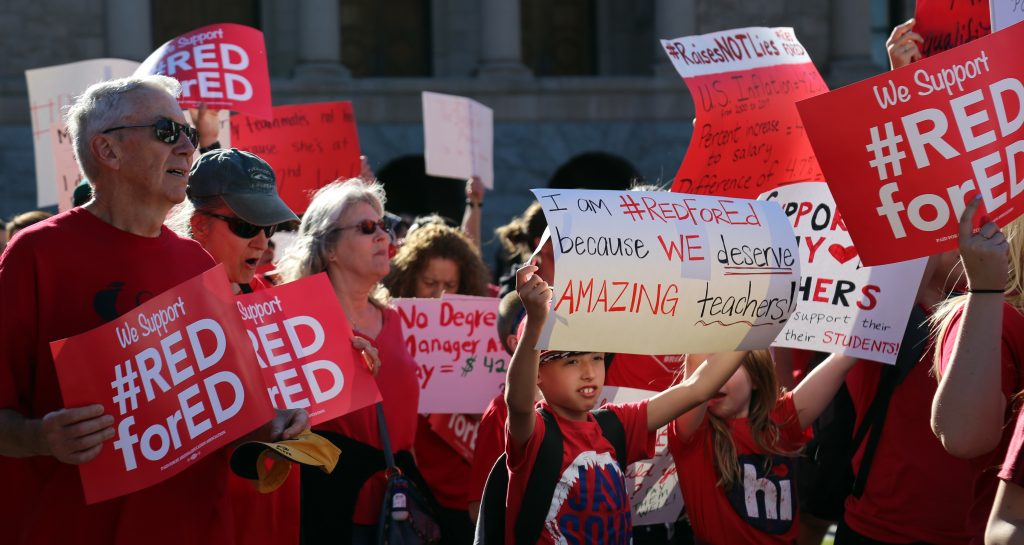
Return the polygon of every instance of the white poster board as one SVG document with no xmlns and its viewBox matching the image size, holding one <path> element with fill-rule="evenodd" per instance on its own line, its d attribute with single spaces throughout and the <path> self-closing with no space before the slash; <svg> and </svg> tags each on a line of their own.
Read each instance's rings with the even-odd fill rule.
<svg viewBox="0 0 1024 545">
<path fill-rule="evenodd" d="M 63 117 L 66 107 L 72 104 L 74 99 L 93 83 L 124 77 L 131 76 L 140 64 L 134 61 L 119 59 L 93 59 L 84 61 L 36 69 L 26 70 L 25 74 L 29 98 L 34 150 L 38 207 L 45 207 L 58 204 L 58 186 L 63 187 L 64 182 L 57 174 L 57 159 L 54 152 L 55 135 L 51 134 L 55 126 L 66 132 Z"/>
<path fill-rule="evenodd" d="M 995 32 L 1006 28 L 1024 20 L 1024 3 L 1019 0 L 989 0 L 991 23 L 991 31 Z"/>
<path fill-rule="evenodd" d="M 870 267 L 862 266 L 859 257 L 825 182 L 804 182 L 780 187 L 761 195 L 762 199 L 779 203 L 793 226 L 800 253 L 801 282 L 798 289 L 798 307 L 773 345 L 778 346 L 845 354 L 890 364 L 895 362 L 927 259 L 923 258 L 886 265 Z"/>
<path fill-rule="evenodd" d="M 489 107 L 464 97 L 428 92 L 422 92 L 426 173 L 435 176 L 464 179 L 478 176 L 487 189 L 494 189 L 493 148 L 493 111 Z"/>
<path fill-rule="evenodd" d="M 651 355 L 720 352 L 769 347 L 795 308 L 800 261 L 792 228 L 778 204 L 752 200 L 673 193 L 534 189 L 547 219 L 555 257 L 552 307 L 538 346 L 558 350 L 618 352 Z"/>
</svg>

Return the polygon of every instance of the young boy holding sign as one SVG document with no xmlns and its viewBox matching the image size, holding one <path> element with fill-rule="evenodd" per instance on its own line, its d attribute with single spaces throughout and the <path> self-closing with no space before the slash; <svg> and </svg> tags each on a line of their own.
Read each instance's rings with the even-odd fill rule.
<svg viewBox="0 0 1024 545">
<path fill-rule="evenodd" d="M 605 376 L 604 353 L 568 352 L 535 349 L 549 311 L 551 289 L 531 265 L 517 271 L 517 290 L 527 311 L 527 323 L 507 372 L 505 396 L 509 411 L 505 448 L 509 473 L 505 535 L 505 543 L 521 542 L 524 535 L 516 531 L 517 521 L 530 485 L 530 477 L 543 445 L 548 443 L 548 426 L 555 425 L 562 436 L 562 461 L 552 499 L 529 496 L 529 502 L 551 506 L 537 539 L 530 537 L 524 541 L 542 543 L 574 542 L 631 543 L 630 503 L 625 489 L 622 468 L 635 461 L 653 457 L 656 430 L 710 398 L 738 368 L 744 352 L 718 355 L 721 361 L 701 366 L 689 379 L 643 402 L 605 406 L 621 429 L 622 440 L 613 445 L 604 432 L 607 423 L 600 424 L 592 411 L 600 398 Z M 534 391 L 539 387 L 544 399 L 535 406 Z"/>
</svg>

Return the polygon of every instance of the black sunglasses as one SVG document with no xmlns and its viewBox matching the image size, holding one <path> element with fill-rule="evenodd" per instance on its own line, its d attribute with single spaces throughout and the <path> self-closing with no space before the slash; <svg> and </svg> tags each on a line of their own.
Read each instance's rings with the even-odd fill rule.
<svg viewBox="0 0 1024 545">
<path fill-rule="evenodd" d="M 378 228 L 385 233 L 390 234 L 387 224 L 384 219 L 379 220 L 365 219 L 354 225 L 342 227 L 336 227 L 333 231 L 342 231 L 346 229 L 351 229 L 358 228 L 363 235 L 374 235 Z"/>
<path fill-rule="evenodd" d="M 200 212 L 203 214 L 226 222 L 231 232 L 237 236 L 244 239 L 250 239 L 258 235 L 261 229 L 269 240 L 277 230 L 279 225 L 260 226 L 252 224 L 237 217 L 231 217 L 209 212 Z"/>
<path fill-rule="evenodd" d="M 157 139 L 172 146 L 178 142 L 180 133 L 184 133 L 186 137 L 194 147 L 198 147 L 199 138 L 197 129 L 186 124 L 180 124 L 167 118 L 161 118 L 152 124 L 146 125 L 122 126 L 115 127 L 102 131 L 102 135 L 118 130 L 136 128 L 154 128 L 154 133 Z"/>
</svg>

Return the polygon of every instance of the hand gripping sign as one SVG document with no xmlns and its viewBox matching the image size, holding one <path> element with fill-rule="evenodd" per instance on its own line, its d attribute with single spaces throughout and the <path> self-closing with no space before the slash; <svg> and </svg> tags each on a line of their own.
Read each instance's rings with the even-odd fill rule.
<svg viewBox="0 0 1024 545">
<path fill-rule="evenodd" d="M 795 102 L 828 91 L 827 87 L 791 28 L 753 27 L 660 41 L 673 64 L 685 81 L 695 102 L 696 116 L 694 131 L 685 157 L 676 175 L 672 188 L 676 192 L 752 198 L 784 182 L 822 178 L 820 170 L 795 108 Z"/>
<path fill-rule="evenodd" d="M 428 92 L 422 92 L 426 172 L 430 175 L 466 179 L 477 175 L 487 189 L 494 189 L 493 146 L 493 111 L 489 107 L 464 97 Z"/>
<path fill-rule="evenodd" d="M 273 108 L 273 119 L 265 120 L 255 116 L 241 114 L 231 117 L 231 133 L 235 147 L 258 155 L 271 165 L 275 173 L 278 193 L 293 211 L 301 215 L 308 206 L 312 195 L 316 190 L 339 178 L 345 179 L 359 175 L 361 168 L 360 150 L 356 124 L 351 102 L 336 102 L 279 106 Z"/>
<path fill-rule="evenodd" d="M 177 79 L 182 84 L 182 96 L 178 98 L 182 108 L 197 108 L 202 102 L 212 109 L 224 109 L 248 113 L 267 119 L 272 117 L 271 92 L 263 33 L 256 29 L 238 24 L 222 23 L 203 27 L 168 41 L 150 55 L 136 71 L 135 75 L 163 74 Z"/>
<path fill-rule="evenodd" d="M 773 341 L 797 305 L 800 264 L 792 228 L 777 203 L 674 193 L 534 189 L 547 219 L 555 256 L 552 308 L 537 347 L 558 350 L 620 352 L 636 354 L 671 354 L 726 351 L 765 348 Z"/>
<path fill-rule="evenodd" d="M 269 289 L 238 296 L 234 304 L 243 321 L 266 386 L 265 390 L 276 409 L 305 409 L 310 417 L 311 425 L 316 425 L 380 401 L 381 397 L 374 378 L 366 366 L 362 357 L 351 345 L 352 332 L 326 274 L 319 274 Z"/>
<path fill-rule="evenodd" d="M 990 33 L 990 15 L 988 3 L 984 0 L 916 0 L 915 9 L 915 24 L 913 30 L 922 36 L 921 52 L 923 57 L 928 57 L 959 46 Z"/>
<path fill-rule="evenodd" d="M 496 326 L 499 299 L 489 297 L 447 296 L 441 299 L 395 299 L 391 302 L 398 310 L 408 351 L 418 365 L 417 373 L 421 389 L 418 412 L 422 414 L 480 413 L 494 396 L 502 391 L 509 359 L 498 337 Z"/>
<path fill-rule="evenodd" d="M 908 66 L 797 104 L 830 188 L 865 265 L 881 265 L 937 253 L 957 247 L 958 220 L 969 199 L 979 192 L 992 219 L 1004 225 L 1022 212 L 1024 182 L 1024 92 L 1019 45 L 1024 38 L 1024 25 L 1018 25 Z"/>
<path fill-rule="evenodd" d="M 50 343 L 65 405 L 71 407 L 100 403 L 115 418 L 113 442 L 104 443 L 100 456 L 79 468 L 87 503 L 98 502 L 152 486 L 182 471 L 199 460 L 272 419 L 273 411 L 263 392 L 263 386 L 253 352 L 235 307 L 222 264 L 157 296 L 117 320 L 85 333 Z"/>
<path fill-rule="evenodd" d="M 799 247 L 802 277 L 799 287 L 799 305 L 773 345 L 849 355 L 891 364 L 895 362 L 916 294 L 916 287 L 923 273 L 927 259 L 921 259 L 873 267 L 863 267 L 825 182 L 806 182 L 779 187 L 761 196 L 763 200 L 778 202 L 793 225 Z"/>
</svg>

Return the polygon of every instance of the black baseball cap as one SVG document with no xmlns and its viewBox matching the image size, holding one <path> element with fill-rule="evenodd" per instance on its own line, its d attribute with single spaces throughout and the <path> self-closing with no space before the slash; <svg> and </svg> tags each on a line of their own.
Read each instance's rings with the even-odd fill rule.
<svg viewBox="0 0 1024 545">
<path fill-rule="evenodd" d="M 274 173 L 270 165 L 254 154 L 233 148 L 213 150 L 203 154 L 194 162 L 190 171 L 187 193 L 189 199 L 194 202 L 220 196 L 238 217 L 252 224 L 264 226 L 299 220 L 278 195 Z"/>
</svg>

